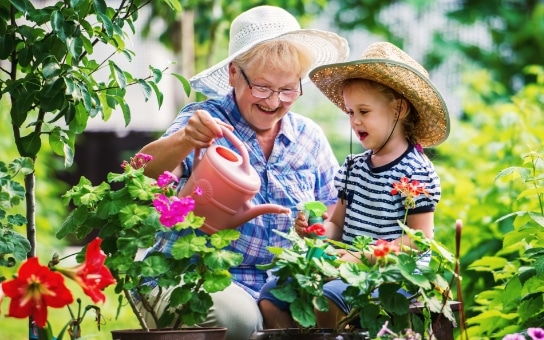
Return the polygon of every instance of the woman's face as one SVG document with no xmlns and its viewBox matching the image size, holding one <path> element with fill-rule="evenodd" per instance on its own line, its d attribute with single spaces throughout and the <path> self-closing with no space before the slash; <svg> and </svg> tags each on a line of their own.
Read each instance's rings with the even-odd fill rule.
<svg viewBox="0 0 544 340">
<path fill-rule="evenodd" d="M 266 131 L 274 128 L 285 114 L 287 113 L 296 99 L 291 101 L 281 101 L 278 92 L 274 92 L 267 98 L 259 98 L 253 95 L 248 82 L 250 83 L 254 93 L 258 95 L 258 89 L 262 90 L 269 89 L 275 91 L 296 91 L 300 92 L 300 84 L 298 75 L 294 72 L 282 69 L 268 69 L 263 72 L 258 73 L 250 67 L 242 69 L 232 64 L 229 67 L 229 75 L 231 84 L 235 90 L 236 101 L 243 117 L 254 130 L 258 132 Z"/>
<path fill-rule="evenodd" d="M 406 143 L 402 126 L 402 116 L 397 118 L 400 100 L 392 100 L 366 83 L 357 81 L 349 83 L 344 87 L 343 94 L 344 102 L 350 116 L 350 124 L 365 149 L 370 149 L 377 153 L 381 149 L 380 153 L 385 153 Z M 398 118 L 399 122 L 395 123 Z"/>
</svg>

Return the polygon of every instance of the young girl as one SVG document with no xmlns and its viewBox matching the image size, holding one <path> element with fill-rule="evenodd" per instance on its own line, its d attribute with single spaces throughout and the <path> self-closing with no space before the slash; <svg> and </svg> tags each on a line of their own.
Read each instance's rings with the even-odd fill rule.
<svg viewBox="0 0 544 340">
<path fill-rule="evenodd" d="M 406 223 L 412 229 L 420 230 L 429 238 L 433 237 L 435 208 L 440 198 L 440 181 L 431 161 L 424 155 L 422 147 L 434 146 L 444 141 L 449 133 L 449 118 L 446 106 L 439 92 L 429 79 L 426 70 L 408 55 L 391 43 L 381 42 L 370 45 L 359 60 L 317 67 L 310 74 L 311 80 L 331 101 L 349 115 L 351 128 L 366 151 L 357 155 L 349 155 L 335 177 L 335 185 L 339 193 L 339 200 L 334 211 L 325 223 L 326 237 L 350 244 L 356 236 L 367 235 L 375 240 L 384 239 L 396 245 L 410 245 L 409 236 L 403 236 L 397 220 L 403 220 L 406 211 L 401 195 L 392 195 L 393 184 L 405 177 L 412 181 L 416 180 L 423 184 L 428 195 L 416 196 L 415 205 L 408 212 Z M 259 302 L 259 306 L 263 315 L 265 328 L 284 328 L 293 326 L 288 304 L 278 300 L 269 291 L 277 285 L 273 279 L 262 288 Z M 324 284 L 324 294 L 329 300 L 329 312 L 317 312 L 317 327 L 334 328 L 338 321 L 348 313 L 350 308 L 341 295 L 348 285 L 339 279 Z M 299 214 L 295 222 L 295 227 L 298 233 L 305 236 L 303 231 L 308 225 L 303 214 Z M 342 261 L 359 261 L 358 257 L 339 251 Z M 359 254 L 365 256 L 371 261 L 369 254 Z M 421 261 L 430 261 L 428 256 Z"/>
</svg>

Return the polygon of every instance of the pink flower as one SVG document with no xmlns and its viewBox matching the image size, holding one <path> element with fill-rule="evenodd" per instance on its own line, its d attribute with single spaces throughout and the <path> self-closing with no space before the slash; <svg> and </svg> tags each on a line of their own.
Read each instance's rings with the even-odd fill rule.
<svg viewBox="0 0 544 340">
<path fill-rule="evenodd" d="M 171 183 L 175 183 L 179 182 L 177 176 L 172 173 L 168 171 L 164 171 L 163 174 L 160 175 L 157 180 L 157 184 L 160 188 L 164 188 L 168 187 Z"/>
<path fill-rule="evenodd" d="M 516 334 L 510 334 L 503 337 L 502 340 L 525 340 L 525 337 L 522 335 L 518 333 L 514 333 Z"/>
<path fill-rule="evenodd" d="M 527 333 L 531 338 L 533 340 L 537 340 L 544 339 L 544 330 L 541 328 L 528 328 Z"/>
<path fill-rule="evenodd" d="M 153 204 L 155 208 L 160 214 L 159 221 L 166 227 L 170 228 L 179 223 L 183 222 L 188 213 L 194 210 L 195 205 L 194 200 L 190 197 L 178 198 L 180 197 L 175 196 L 168 198 L 164 194 L 160 194 L 153 200 Z"/>
</svg>

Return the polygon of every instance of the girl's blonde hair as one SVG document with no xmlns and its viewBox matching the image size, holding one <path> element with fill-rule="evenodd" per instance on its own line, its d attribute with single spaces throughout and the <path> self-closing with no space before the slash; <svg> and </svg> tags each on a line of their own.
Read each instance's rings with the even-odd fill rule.
<svg viewBox="0 0 544 340">
<path fill-rule="evenodd" d="M 418 144 L 418 141 L 416 140 L 414 131 L 419 118 L 418 114 L 411 102 L 394 90 L 387 86 L 377 82 L 371 80 L 360 78 L 353 78 L 351 79 L 347 79 L 343 84 L 344 89 L 347 85 L 356 84 L 360 84 L 367 85 L 371 88 L 381 93 L 391 102 L 395 100 L 400 99 L 404 101 L 407 105 L 407 110 L 406 114 L 404 118 L 401 122 L 403 126 L 406 138 L 410 143 L 414 145 Z"/>
<path fill-rule="evenodd" d="M 273 39 L 275 40 L 266 41 L 257 45 L 248 51 L 235 58 L 233 61 L 234 64 L 242 69 L 251 68 L 253 73 L 261 73 L 268 69 L 283 69 L 287 68 L 297 74 L 300 78 L 304 78 L 309 71 L 313 64 L 315 59 L 314 53 L 304 45 L 288 39 Z"/>
</svg>

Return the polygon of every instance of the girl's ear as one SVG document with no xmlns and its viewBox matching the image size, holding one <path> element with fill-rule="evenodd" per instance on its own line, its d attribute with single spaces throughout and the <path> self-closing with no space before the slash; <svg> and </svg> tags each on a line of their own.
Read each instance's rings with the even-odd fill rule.
<svg viewBox="0 0 544 340">
<path fill-rule="evenodd" d="M 404 120 L 406 117 L 408 113 L 409 107 L 408 103 L 405 98 L 401 98 L 397 99 L 397 109 L 396 113 L 397 117 L 401 120 Z"/>
</svg>

